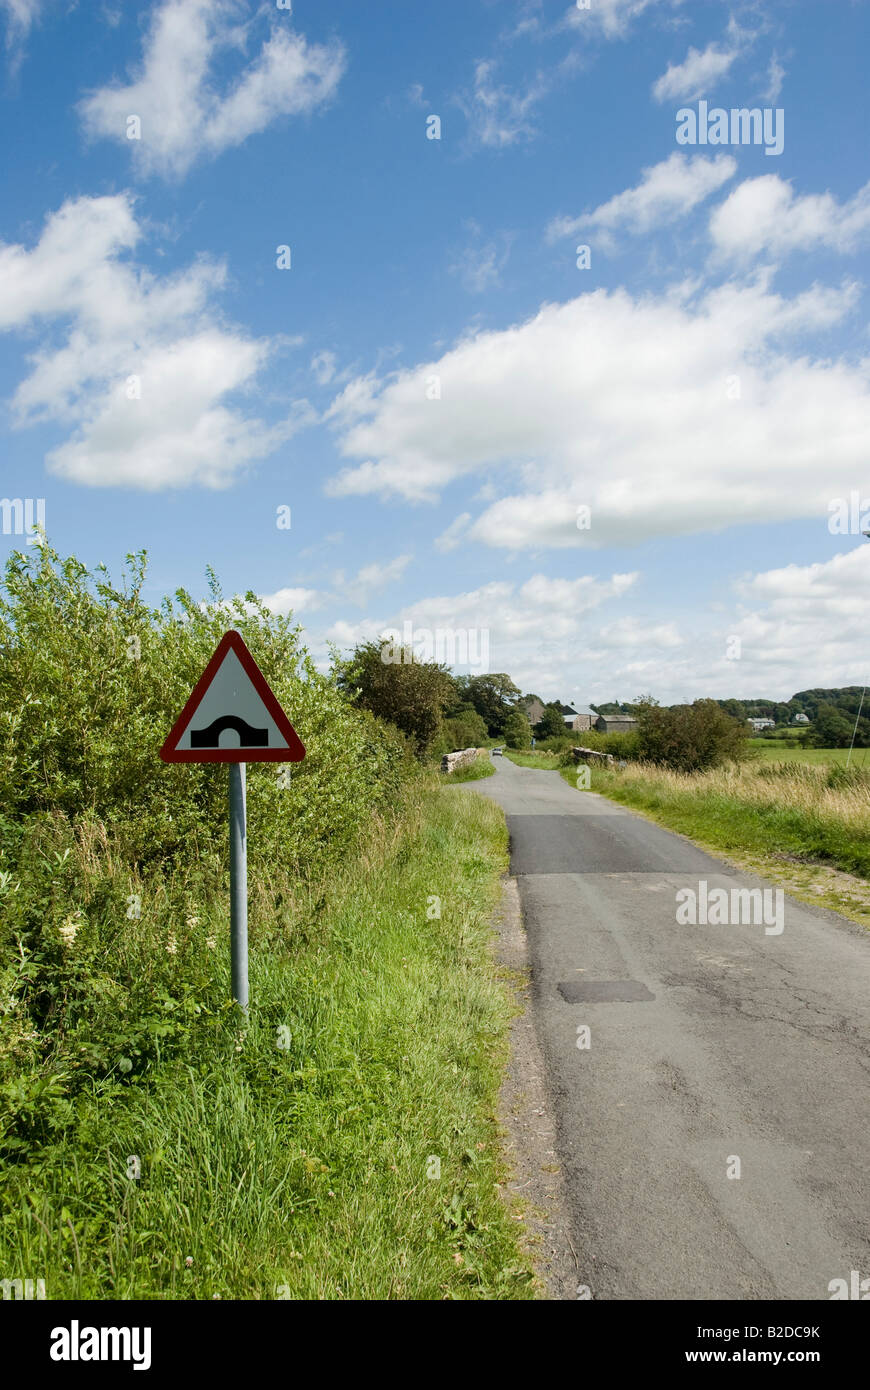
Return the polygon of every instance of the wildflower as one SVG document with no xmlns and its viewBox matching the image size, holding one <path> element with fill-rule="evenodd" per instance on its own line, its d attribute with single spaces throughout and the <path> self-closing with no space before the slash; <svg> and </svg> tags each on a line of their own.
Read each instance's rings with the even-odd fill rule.
<svg viewBox="0 0 870 1390">
<path fill-rule="evenodd" d="M 74 942 L 78 929 L 78 923 L 77 919 L 81 916 L 81 909 L 69 914 L 59 929 L 59 934 L 65 947 L 71 947 Z"/>
<path fill-rule="evenodd" d="M 192 1256 L 187 1256 L 185 1259 L 185 1264 L 188 1268 L 192 1266 L 194 1262 Z"/>
<path fill-rule="evenodd" d="M 174 933 L 170 933 L 168 939 L 166 947 L 167 952 L 173 955 L 177 954 L 177 945 Z"/>
<path fill-rule="evenodd" d="M 193 928 L 197 926 L 200 921 L 200 917 L 193 915 L 186 918 L 186 924 L 189 928 Z"/>
<path fill-rule="evenodd" d="M 216 939 L 214 936 L 206 937 L 206 945 L 208 949 L 212 950 L 216 949 Z"/>
</svg>

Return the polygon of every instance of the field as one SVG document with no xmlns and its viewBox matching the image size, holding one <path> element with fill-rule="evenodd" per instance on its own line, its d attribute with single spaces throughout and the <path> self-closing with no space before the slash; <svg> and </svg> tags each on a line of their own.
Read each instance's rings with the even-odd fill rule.
<svg viewBox="0 0 870 1390">
<path fill-rule="evenodd" d="M 749 747 L 767 761 L 793 761 L 818 765 L 846 764 L 849 754 L 848 748 L 821 749 L 800 747 L 792 740 L 768 740 L 759 738 L 749 740 Z M 870 767 L 870 749 L 855 748 L 852 752 L 849 766 Z"/>
</svg>

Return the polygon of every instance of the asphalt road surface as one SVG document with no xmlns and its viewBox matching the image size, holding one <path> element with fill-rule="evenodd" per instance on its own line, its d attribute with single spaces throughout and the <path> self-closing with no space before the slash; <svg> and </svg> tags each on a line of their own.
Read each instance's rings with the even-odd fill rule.
<svg viewBox="0 0 870 1390">
<path fill-rule="evenodd" d="M 731 869 L 685 840 L 592 793 L 577 791 L 556 773 L 526 769 L 498 757 L 496 776 L 467 788 L 497 800 L 507 815 L 532 967 L 532 999 L 552 1088 L 579 1275 L 594 1299 L 831 1299 L 831 1280 L 870 1277 L 870 939 L 860 927 L 785 897 L 780 935 L 761 924 L 681 925 L 676 921 L 678 890 L 772 886 Z M 589 1048 L 578 1047 L 583 1026 L 590 1030 Z"/>
</svg>

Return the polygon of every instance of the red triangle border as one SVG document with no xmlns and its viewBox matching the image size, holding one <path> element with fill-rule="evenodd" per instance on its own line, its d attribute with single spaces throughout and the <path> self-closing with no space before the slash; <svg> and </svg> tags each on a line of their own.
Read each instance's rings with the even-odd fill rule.
<svg viewBox="0 0 870 1390">
<path fill-rule="evenodd" d="M 305 748 L 270 687 L 240 634 L 233 629 L 224 634 L 160 751 L 160 758 L 167 763 L 189 763 L 200 762 L 223 763 L 273 762 L 281 763 L 301 761 L 305 756 Z M 287 749 L 252 748 L 192 749 L 178 750 L 177 744 L 187 727 L 229 649 L 234 651 L 288 745 Z"/>
</svg>

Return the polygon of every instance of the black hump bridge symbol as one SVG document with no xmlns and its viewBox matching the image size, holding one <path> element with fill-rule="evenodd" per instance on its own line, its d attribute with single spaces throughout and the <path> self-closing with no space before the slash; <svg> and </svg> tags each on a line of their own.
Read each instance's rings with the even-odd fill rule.
<svg viewBox="0 0 870 1390">
<path fill-rule="evenodd" d="M 214 719 L 206 728 L 190 731 L 191 749 L 204 749 L 218 747 L 221 733 L 228 729 L 234 729 L 238 735 L 241 747 L 269 747 L 269 729 L 258 729 L 251 726 L 244 720 L 236 716 L 225 716 Z"/>
</svg>

